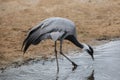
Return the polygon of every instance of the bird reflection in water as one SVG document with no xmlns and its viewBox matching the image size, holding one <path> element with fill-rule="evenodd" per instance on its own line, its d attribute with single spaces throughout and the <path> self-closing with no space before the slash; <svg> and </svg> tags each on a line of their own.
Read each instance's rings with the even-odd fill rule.
<svg viewBox="0 0 120 80">
<path fill-rule="evenodd" d="M 87 78 L 87 80 L 95 80 L 94 77 L 94 69 L 91 74 L 91 76 L 90 74 Z"/>
<path fill-rule="evenodd" d="M 87 78 L 87 79 L 85 77 L 85 80 L 91 80 L 95 80 L 94 75 L 94 70 L 92 70 L 92 72 Z M 56 78 L 56 80 L 59 80 L 59 77 L 57 73 Z M 65 79 L 67 78 L 63 79 L 63 80 L 67 80 Z"/>
</svg>

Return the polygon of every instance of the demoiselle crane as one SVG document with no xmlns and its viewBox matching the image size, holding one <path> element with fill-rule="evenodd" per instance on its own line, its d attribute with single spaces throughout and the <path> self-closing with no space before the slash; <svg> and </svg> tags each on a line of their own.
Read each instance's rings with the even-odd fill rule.
<svg viewBox="0 0 120 80">
<path fill-rule="evenodd" d="M 56 43 L 58 39 L 60 42 L 60 54 L 62 55 L 71 62 L 74 67 L 73 68 L 74 71 L 77 67 L 77 64 L 70 59 L 65 55 L 63 54 L 62 50 L 62 46 L 63 40 L 68 40 L 72 42 L 73 44 L 87 52 L 92 58 L 94 60 L 93 52 L 94 54 L 94 52 L 91 46 L 87 45 L 88 44 L 78 42 L 76 35 L 76 30 L 74 22 L 73 22 L 70 20 L 65 18 L 57 17 L 50 17 L 52 18 L 48 18 L 44 20 L 39 24 L 31 29 L 28 33 L 27 36 L 24 41 L 22 47 L 24 53 L 25 53 L 27 49 L 28 49 L 31 44 L 33 45 L 37 45 L 39 43 L 43 40 L 48 39 L 52 39 L 55 43 L 55 50 L 54 48 L 55 54 L 57 65 L 57 74 L 59 71 L 59 66 L 58 62 L 57 51 L 56 47 L 57 43 Z"/>
</svg>

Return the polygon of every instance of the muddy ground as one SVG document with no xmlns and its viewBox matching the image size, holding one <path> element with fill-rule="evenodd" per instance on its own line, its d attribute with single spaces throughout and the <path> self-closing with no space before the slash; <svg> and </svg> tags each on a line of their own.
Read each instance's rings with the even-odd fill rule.
<svg viewBox="0 0 120 80">
<path fill-rule="evenodd" d="M 114 38 L 119 38 L 120 36 L 120 0 L 51 0 L 4 0 L 0 0 L 0 67 L 4 67 L 5 66 L 15 62 L 22 62 L 30 59 L 37 58 L 47 58 L 51 56 L 49 55 L 54 55 L 54 42 L 50 40 L 44 41 L 37 46 L 31 46 L 29 50 L 24 56 L 22 52 L 21 51 L 21 46 L 24 39 L 26 35 L 28 30 L 37 24 L 42 20 L 49 17 L 57 16 L 66 18 L 70 19 L 75 22 L 79 41 L 84 42 L 88 44 L 94 45 L 99 44 L 101 40 L 110 40 Z M 64 45 L 64 52 L 68 53 L 69 51 L 80 50 L 76 47 L 71 43 L 65 40 Z"/>
</svg>

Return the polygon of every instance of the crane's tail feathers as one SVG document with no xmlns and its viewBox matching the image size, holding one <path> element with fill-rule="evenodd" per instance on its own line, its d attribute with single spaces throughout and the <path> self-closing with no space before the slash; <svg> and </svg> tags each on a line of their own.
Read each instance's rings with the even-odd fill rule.
<svg viewBox="0 0 120 80">
<path fill-rule="evenodd" d="M 24 47 L 23 52 L 25 53 L 31 44 L 32 43 L 26 43 L 26 45 Z"/>
<path fill-rule="evenodd" d="M 28 38 L 26 38 L 23 43 L 22 46 L 21 50 L 22 50 L 24 54 L 30 45 L 31 43 L 31 40 Z"/>
<path fill-rule="evenodd" d="M 49 37 L 50 39 L 49 34 L 46 34 L 45 31 L 41 31 L 41 29 L 49 24 L 49 21 L 46 25 L 46 21 L 44 21 L 42 22 L 35 27 L 34 27 L 29 31 L 27 36 L 22 45 L 22 46 L 21 50 L 25 53 L 27 49 L 28 49 L 31 44 L 35 45 L 39 43 L 40 41 L 45 39 Z M 51 23 L 51 22 L 50 21 L 50 23 Z"/>
<path fill-rule="evenodd" d="M 21 50 L 25 53 L 26 51 L 29 47 L 34 39 L 34 38 L 31 37 L 33 36 L 28 36 L 23 42 Z"/>
<path fill-rule="evenodd" d="M 34 33 L 32 34 L 24 40 L 22 47 L 23 48 L 21 48 L 24 53 L 25 53 L 31 44 L 35 45 L 39 43 L 41 40 L 40 35 L 36 35 L 36 33 Z"/>
<path fill-rule="evenodd" d="M 23 48 L 27 39 L 27 37 L 23 42 L 21 49 L 22 52 L 23 50 Z"/>
<path fill-rule="evenodd" d="M 26 38 L 23 42 L 21 50 L 22 50 L 27 40 L 30 36 L 32 34 L 44 24 L 39 24 L 41 25 L 37 25 L 34 29 L 33 27 L 28 33 L 28 36 Z"/>
<path fill-rule="evenodd" d="M 47 33 L 39 35 L 39 37 L 35 40 L 33 40 L 35 41 L 31 43 L 34 45 L 37 45 L 39 43 L 43 40 L 47 39 L 51 39 L 50 33 Z"/>
<path fill-rule="evenodd" d="M 34 45 L 36 45 L 41 42 L 41 38 L 36 39 L 34 42 L 31 43 Z"/>
</svg>

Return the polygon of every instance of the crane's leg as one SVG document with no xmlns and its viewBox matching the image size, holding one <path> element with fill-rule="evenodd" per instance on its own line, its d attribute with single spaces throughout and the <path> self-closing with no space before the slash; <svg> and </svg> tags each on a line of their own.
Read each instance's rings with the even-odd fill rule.
<svg viewBox="0 0 120 80">
<path fill-rule="evenodd" d="M 77 64 L 71 60 L 64 54 L 63 55 L 62 48 L 62 41 L 60 41 L 60 54 L 64 56 L 65 58 L 71 62 L 73 66 L 74 66 L 72 70 L 74 71 L 77 67 Z"/>
<path fill-rule="evenodd" d="M 57 75 L 59 72 L 59 66 L 57 54 L 57 50 L 56 47 L 57 41 L 55 41 L 55 50 L 54 48 L 56 60 L 57 66 Z"/>
</svg>

